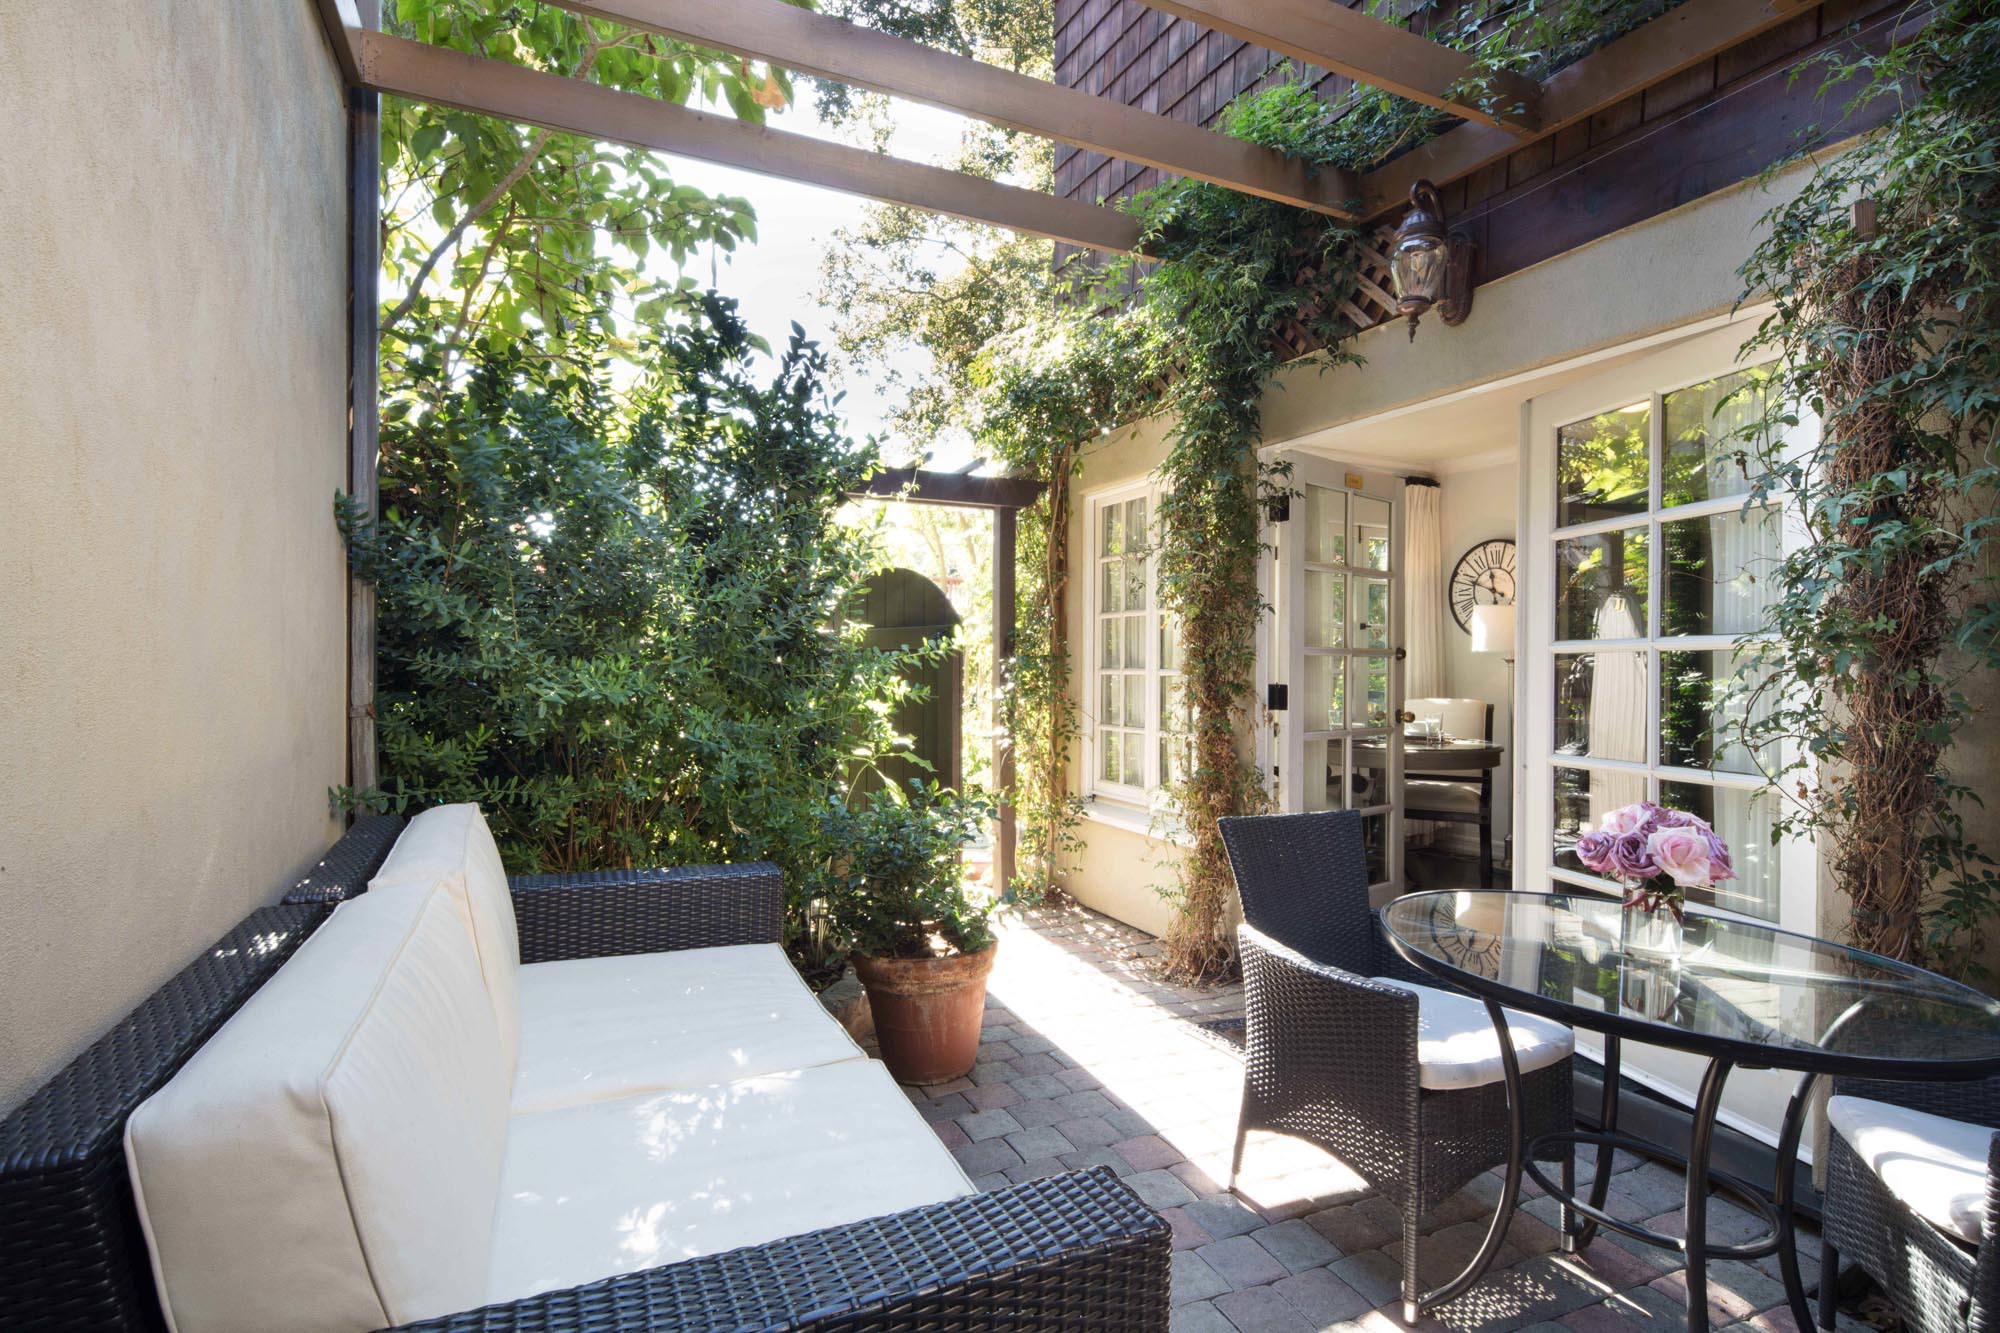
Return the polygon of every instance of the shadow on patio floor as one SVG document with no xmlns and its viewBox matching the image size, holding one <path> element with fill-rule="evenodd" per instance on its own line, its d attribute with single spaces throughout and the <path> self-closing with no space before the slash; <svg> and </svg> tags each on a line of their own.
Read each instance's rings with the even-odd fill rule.
<svg viewBox="0 0 2000 1333">
<path fill-rule="evenodd" d="M 1253 1134 L 1236 1191 L 1225 1188 L 1242 1075 L 1239 1055 L 1199 1023 L 1241 1015 L 1240 986 L 1184 987 L 1161 981 L 1153 938 L 1078 906 L 1033 909 L 1005 922 L 989 990 L 979 1062 L 964 1080 L 907 1093 L 981 1189 L 1101 1164 L 1112 1168 L 1173 1226 L 1174 1329 L 1198 1333 L 1263 1333 L 1340 1328 L 1400 1329 L 1398 1215 L 1339 1162 L 1301 1141 Z M 1605 1234 L 1576 1257 L 1558 1253 L 1555 1203 L 1524 1181 L 1524 1199 L 1505 1246 L 1482 1284 L 1423 1324 L 1440 1329 L 1678 1330 L 1685 1327 L 1685 1286 L 1676 1255 Z M 1719 1261 L 1710 1264 L 1710 1327 L 1746 1333 L 1795 1333 L 1773 1257 L 1755 1262 Z M 1497 1172 L 1481 1177 L 1423 1221 L 1420 1269 L 1430 1285 L 1462 1268 L 1482 1239 L 1501 1185 Z M 1608 1203 L 1610 1211 L 1671 1232 L 1680 1218 L 1680 1173 L 1619 1154 Z M 1710 1204 L 1711 1229 L 1719 1239 L 1747 1239 L 1760 1225 L 1749 1214 L 1718 1198 Z M 1817 1279 L 1818 1236 L 1801 1231 L 1801 1265 L 1809 1288 Z"/>
</svg>

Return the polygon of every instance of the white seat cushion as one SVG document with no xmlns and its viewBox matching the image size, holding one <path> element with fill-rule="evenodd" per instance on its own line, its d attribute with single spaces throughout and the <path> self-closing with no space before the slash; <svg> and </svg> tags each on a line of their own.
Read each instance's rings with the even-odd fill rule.
<svg viewBox="0 0 2000 1333">
<path fill-rule="evenodd" d="M 813 1069 L 516 1116 L 510 1127 L 485 1300 L 498 1302 L 963 1196 L 974 1191 L 963 1172 L 879 1062 L 852 1061 Z"/>
<path fill-rule="evenodd" d="M 1436 1090 L 1471 1088 L 1503 1080 L 1504 1070 L 1498 1036 L 1483 1002 L 1469 996 L 1378 976 L 1375 981 L 1414 993 L 1419 997 L 1418 1050 L 1420 1087 Z M 1521 1072 L 1525 1074 L 1551 1065 L 1574 1054 L 1574 1034 L 1565 1026 L 1509 1007 L 1504 1011 Z"/>
<path fill-rule="evenodd" d="M 368 888 L 370 893 L 424 888 L 441 881 L 464 902 L 470 920 L 480 968 L 512 1060 L 520 1026 L 517 976 L 521 964 L 517 928 L 504 865 L 494 840 L 476 804 L 436 806 L 417 815 L 403 831 Z"/>
<path fill-rule="evenodd" d="M 696 1086 L 862 1058 L 864 1053 L 818 1001 L 775 943 L 527 964 L 520 969 L 521 1041 L 512 1105 L 517 1113 L 681 1087 Z"/>
<path fill-rule="evenodd" d="M 1407 780 L 1404 785 L 1405 808 L 1412 811 L 1430 810 L 1476 814 L 1479 808 L 1480 791 L 1478 785 L 1428 780 Z"/>
<path fill-rule="evenodd" d="M 161 1296 L 172 1326 L 184 1333 L 277 1333 L 284 1330 L 372 1329 L 475 1307 L 482 1303 L 507 1126 L 510 1059 L 487 996 L 461 899 L 436 885 L 393 895 L 366 894 L 342 905 L 126 1125 L 125 1150 Z"/>
<path fill-rule="evenodd" d="M 1869 1099 L 1835 1095 L 1827 1104 L 1828 1121 L 1890 1193 L 1916 1214 L 1948 1234 L 1977 1245 L 1986 1216 L 1987 1164 L 1994 1129 Z"/>
</svg>

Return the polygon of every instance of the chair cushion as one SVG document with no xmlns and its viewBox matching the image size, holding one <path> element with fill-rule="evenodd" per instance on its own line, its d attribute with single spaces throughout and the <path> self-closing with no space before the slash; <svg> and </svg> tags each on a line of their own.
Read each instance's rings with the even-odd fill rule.
<svg viewBox="0 0 2000 1333">
<path fill-rule="evenodd" d="M 477 804 L 456 804 L 430 808 L 412 819 L 369 886 L 370 893 L 406 887 L 422 888 L 441 880 L 464 901 L 470 919 L 480 967 L 512 1060 L 520 1029 L 518 978 L 520 955 L 517 927 L 505 870 L 497 846 Z"/>
<path fill-rule="evenodd" d="M 510 1127 L 485 1300 L 499 1302 L 967 1195 L 974 1187 L 878 1061 L 851 1061 L 824 1067 L 515 1116 Z"/>
<path fill-rule="evenodd" d="M 1408 699 L 1403 708 L 1421 720 L 1438 719 L 1445 733 L 1456 739 L 1469 740 L 1489 740 L 1487 703 L 1480 699 L 1439 697 Z"/>
<path fill-rule="evenodd" d="M 506 1145 L 510 1062 L 482 979 L 463 902 L 441 885 L 390 895 L 365 894 L 342 905 L 126 1125 L 125 1150 L 161 1297 L 173 1328 L 209 1333 L 380 1327 L 478 1306 L 484 1291 L 499 1178 Z"/>
<path fill-rule="evenodd" d="M 775 943 L 526 964 L 520 970 L 521 1042 L 512 1100 L 517 1113 L 681 1087 L 696 1086 L 862 1058 L 864 1053 L 818 1001 Z"/>
<path fill-rule="evenodd" d="M 1479 809 L 1480 788 L 1473 784 L 1426 780 L 1406 780 L 1404 784 L 1404 802 L 1407 811 L 1432 810 L 1476 814 Z"/>
<path fill-rule="evenodd" d="M 1946 1233 L 1973 1244 L 1979 1243 L 1986 1214 L 1988 1156 L 1995 1129 L 1886 1103 L 1852 1096 L 1834 1096 L 1827 1103 L 1828 1122 L 1891 1194 L 1917 1215 Z"/>
<path fill-rule="evenodd" d="M 1466 995 L 1377 976 L 1377 982 L 1415 993 L 1419 998 L 1418 1035 L 1419 1087 L 1436 1090 L 1471 1088 L 1503 1080 L 1504 1070 L 1498 1036 L 1483 1002 Z M 1509 1007 L 1504 1011 L 1521 1072 L 1525 1074 L 1554 1064 L 1574 1054 L 1574 1036 L 1568 1027 Z"/>
</svg>

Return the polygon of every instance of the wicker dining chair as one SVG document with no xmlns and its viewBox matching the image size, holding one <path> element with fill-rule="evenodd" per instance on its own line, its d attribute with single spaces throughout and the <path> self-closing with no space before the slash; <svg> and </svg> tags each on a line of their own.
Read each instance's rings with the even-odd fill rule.
<svg viewBox="0 0 2000 1333">
<path fill-rule="evenodd" d="M 2000 1327 L 2000 1079 L 1958 1083 L 1907 1083 L 1842 1078 L 1835 1079 L 1829 1104 L 1818 1321 L 1822 1330 L 1835 1327 L 1837 1274 L 1843 1261 L 1862 1268 L 1880 1284 L 1912 1333 L 1991 1333 Z"/>
<path fill-rule="evenodd" d="M 1232 1162 L 1232 1186 L 1251 1130 L 1269 1130 L 1308 1140 L 1326 1149 L 1385 1195 L 1402 1217 L 1402 1303 L 1411 1318 L 1422 1310 L 1417 1261 L 1418 1220 L 1476 1175 L 1507 1160 L 1509 1114 L 1497 1039 L 1481 1069 L 1424 1068 L 1422 1054 L 1444 1064 L 1443 1041 L 1425 1053 L 1423 1038 L 1447 1037 L 1442 1025 L 1471 1017 L 1490 1034 L 1490 1019 L 1481 1003 L 1406 964 L 1388 944 L 1370 907 L 1362 818 L 1354 811 L 1225 818 L 1219 822 L 1246 919 L 1238 931 L 1246 1010 L 1244 1091 Z M 1522 1069 L 1523 1127 L 1526 1138 L 1573 1129 L 1571 1044 L 1568 1030 L 1509 1010 L 1509 1024 Z"/>
</svg>

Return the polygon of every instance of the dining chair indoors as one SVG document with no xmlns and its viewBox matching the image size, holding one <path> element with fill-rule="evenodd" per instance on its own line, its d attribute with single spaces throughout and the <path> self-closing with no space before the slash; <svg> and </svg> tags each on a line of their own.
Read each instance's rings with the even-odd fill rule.
<svg viewBox="0 0 2000 1333">
<path fill-rule="evenodd" d="M 1272 1131 L 1311 1141 L 1340 1159 L 1391 1202 L 1402 1220 L 1402 1300 L 1409 1319 L 1454 1295 L 1451 1283 L 1426 1295 L 1418 1289 L 1418 1220 L 1475 1176 L 1509 1159 L 1509 1113 L 1499 1037 L 1483 1001 L 1440 985 L 1396 956 L 1370 907 L 1362 817 L 1354 811 L 1223 818 L 1220 828 L 1241 900 L 1244 923 L 1238 930 L 1246 1013 L 1244 1088 L 1232 1163 L 1232 1187 L 1251 1130 Z M 1573 1130 L 1572 1089 L 1573 1035 L 1561 1025 L 1510 1009 L 1505 1016 L 1521 1072 L 1524 1139 Z M 1573 1176 L 1571 1149 L 1551 1147 L 1545 1155 Z"/>
</svg>

